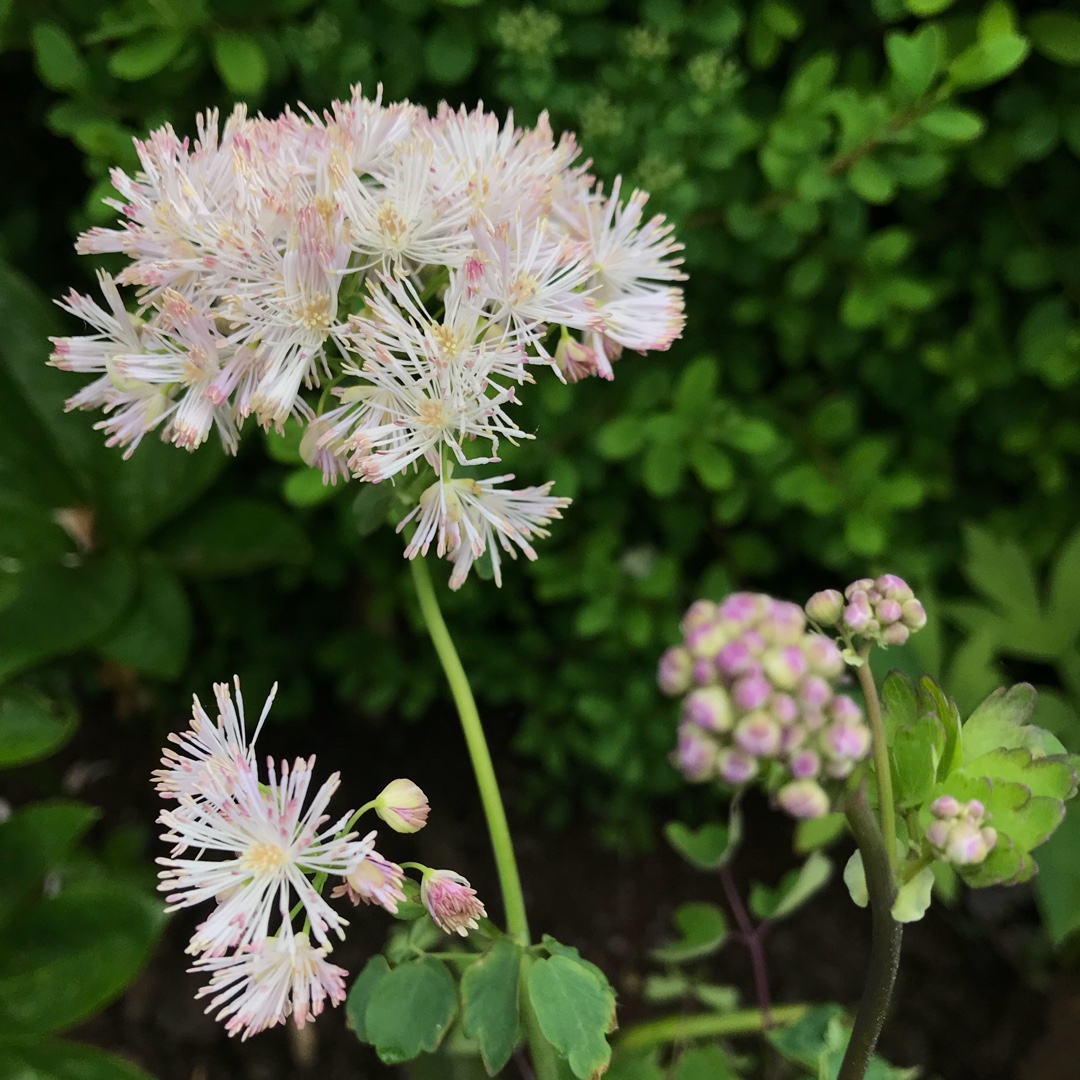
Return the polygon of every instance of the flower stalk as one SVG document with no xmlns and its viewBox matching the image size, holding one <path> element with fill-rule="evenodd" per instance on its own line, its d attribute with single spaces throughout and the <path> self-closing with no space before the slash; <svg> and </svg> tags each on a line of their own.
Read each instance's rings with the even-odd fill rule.
<svg viewBox="0 0 1080 1080">
<path fill-rule="evenodd" d="M 724 1013 L 692 1015 L 679 1014 L 645 1022 L 628 1028 L 618 1041 L 618 1048 L 625 1052 L 638 1052 L 668 1043 L 681 1042 L 693 1039 L 745 1035 L 760 1033 L 772 1026 L 785 1026 L 802 1018 L 812 1007 L 807 1004 L 772 1006 L 767 1016 L 763 1009 L 747 1009 Z"/>
</svg>

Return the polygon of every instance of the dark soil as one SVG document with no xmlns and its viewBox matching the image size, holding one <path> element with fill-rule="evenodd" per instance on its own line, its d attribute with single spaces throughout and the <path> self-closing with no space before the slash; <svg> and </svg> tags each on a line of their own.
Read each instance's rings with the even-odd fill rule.
<svg viewBox="0 0 1080 1080">
<path fill-rule="evenodd" d="M 1080 978 L 1064 973 L 1046 989 L 1035 989 L 1027 973 L 1041 947 L 1035 906 L 1024 890 L 991 890 L 969 896 L 953 911 L 936 903 L 925 919 L 907 930 L 896 997 L 880 1050 L 895 1064 L 924 1066 L 926 1077 L 944 1080 L 1075 1080 L 1080 1074 Z M 647 951 L 671 938 L 671 912 L 685 900 L 723 900 L 717 879 L 693 871 L 664 846 L 634 859 L 622 859 L 596 842 L 589 821 L 555 834 L 518 815 L 515 833 L 534 937 L 544 931 L 579 949 L 606 971 L 619 994 L 621 1026 L 678 1009 L 647 1004 L 640 993 L 645 977 L 653 971 Z M 244 1042 L 228 1038 L 193 999 L 199 980 L 186 972 L 185 944 L 199 914 L 185 911 L 170 922 L 147 969 L 122 999 L 72 1035 L 124 1055 L 161 1080 L 357 1080 L 389 1071 L 347 1031 L 343 1009 L 333 1010 L 298 1034 L 290 1024 Z M 407 774 L 428 791 L 434 808 L 429 826 L 415 837 L 384 836 L 379 848 L 390 857 L 456 869 L 469 877 L 498 921 L 498 892 L 468 768 L 450 712 L 429 723 L 366 733 L 333 709 L 318 723 L 268 729 L 261 750 L 287 756 L 318 751 L 321 776 L 340 768 L 344 777 L 342 804 L 363 802 L 396 775 Z M 869 915 L 851 905 L 838 874 L 827 888 L 789 920 L 771 927 L 765 943 L 774 1002 L 838 1001 L 852 1008 L 859 996 L 868 953 Z M 87 724 L 59 762 L 84 798 L 105 807 L 104 828 L 150 822 L 158 809 L 146 779 L 158 756 L 153 735 L 129 722 L 119 731 L 114 720 Z M 764 805 L 749 801 L 746 837 L 733 873 L 744 896 L 750 879 L 773 882 L 792 865 L 789 828 Z M 335 950 L 334 960 L 355 973 L 381 945 L 393 920 L 375 908 L 355 911 L 348 940 Z M 709 982 L 735 984 L 748 1004 L 756 1002 L 747 951 L 734 942 L 705 966 Z M 500 751 L 502 780 L 512 803 L 522 762 Z"/>
</svg>

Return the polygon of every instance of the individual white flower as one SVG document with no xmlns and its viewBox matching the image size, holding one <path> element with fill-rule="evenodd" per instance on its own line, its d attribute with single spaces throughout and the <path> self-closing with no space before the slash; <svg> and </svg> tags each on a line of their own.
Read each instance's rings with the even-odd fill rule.
<svg viewBox="0 0 1080 1080">
<path fill-rule="evenodd" d="M 305 810 L 315 757 L 297 760 L 291 768 L 283 761 L 279 780 L 272 762 L 268 762 L 269 781 L 263 786 L 247 759 L 238 760 L 228 790 L 211 790 L 201 802 L 181 795 L 179 811 L 163 811 L 158 820 L 169 828 L 162 838 L 175 844 L 173 856 L 156 860 L 167 869 L 160 872 L 160 889 L 167 892 L 168 911 L 215 899 L 219 905 L 195 933 L 188 951 L 220 955 L 228 949 L 262 945 L 269 935 L 272 917 L 280 917 L 283 933 L 290 933 L 290 914 L 294 894 L 302 904 L 316 940 L 329 947 L 328 930 L 343 936 L 345 921 L 311 885 L 309 874 L 346 875 L 372 850 L 371 838 L 357 842 L 355 833 L 340 834 L 349 814 L 327 828 L 325 809 L 341 780 L 336 772 L 324 783 Z M 195 858 L 176 858 L 190 847 L 198 850 Z M 220 859 L 208 858 L 216 853 L 226 856 Z"/>
<path fill-rule="evenodd" d="M 327 1000 L 335 1007 L 346 998 L 345 970 L 327 961 L 328 948 L 314 948 L 305 933 L 270 937 L 258 951 L 248 946 L 226 956 L 202 956 L 189 971 L 196 973 L 210 973 L 211 981 L 196 994 L 196 998 L 212 996 L 206 1013 L 216 1012 L 215 1019 L 224 1021 L 229 1036 L 239 1034 L 244 1039 L 283 1022 L 291 1015 L 298 1028 L 321 1013 Z"/>
<path fill-rule="evenodd" d="M 549 495 L 553 483 L 517 490 L 500 489 L 498 485 L 514 478 L 512 474 L 481 480 L 466 478 L 440 480 L 424 491 L 417 506 L 399 525 L 399 531 L 412 520 L 418 519 L 415 533 L 405 553 L 408 558 L 426 554 L 434 540 L 438 556 L 447 556 L 454 565 L 449 587 L 456 589 L 462 585 L 476 559 L 488 551 L 495 581 L 501 586 L 500 547 L 515 559 L 518 549 L 533 561 L 537 556 L 529 541 L 535 537 L 547 537 L 545 525 L 561 516 L 560 510 L 569 505 L 571 500 Z"/>
<path fill-rule="evenodd" d="M 272 686 L 255 729 L 249 740 L 247 735 L 243 700 L 238 677 L 234 676 L 236 695 L 234 704 L 228 683 L 214 684 L 213 690 L 219 711 L 215 722 L 211 721 L 197 696 L 193 696 L 193 707 L 190 728 L 180 733 L 169 733 L 168 740 L 180 749 L 164 748 L 160 769 L 151 774 L 155 786 L 161 797 L 177 799 L 187 795 L 198 803 L 211 791 L 229 788 L 238 761 L 246 761 L 251 768 L 255 767 L 254 746 L 277 692 L 277 682 Z"/>
<path fill-rule="evenodd" d="M 382 84 L 378 85 L 375 98 L 370 100 L 363 97 L 362 87 L 359 83 L 352 86 L 349 101 L 334 101 L 324 117 L 331 154 L 341 156 L 340 168 L 346 168 L 360 176 L 380 173 L 395 146 L 410 135 L 422 112 L 420 108 L 407 102 L 388 106 L 382 105 Z M 312 119 L 317 124 L 322 121 L 313 115 Z"/>
</svg>

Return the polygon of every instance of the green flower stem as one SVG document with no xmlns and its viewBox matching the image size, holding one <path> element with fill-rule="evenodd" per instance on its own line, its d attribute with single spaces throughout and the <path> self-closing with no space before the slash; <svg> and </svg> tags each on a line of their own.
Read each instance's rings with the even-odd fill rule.
<svg viewBox="0 0 1080 1080">
<path fill-rule="evenodd" d="M 847 798 L 844 811 L 862 856 L 872 917 L 871 956 L 862 998 L 857 1009 L 854 1025 L 837 1080 L 863 1080 L 885 1020 L 898 969 L 903 927 L 893 919 L 891 909 L 896 897 L 896 885 L 884 840 L 867 802 L 864 791 L 861 787 Z"/>
<path fill-rule="evenodd" d="M 895 807 L 890 762 L 879 698 L 869 663 L 870 642 L 866 642 L 859 653 L 862 663 L 856 667 L 859 683 L 864 695 L 868 717 L 872 733 L 872 746 L 879 801 L 881 826 L 891 879 L 895 879 L 897 871 L 897 840 Z"/>
<path fill-rule="evenodd" d="M 746 1035 L 762 1032 L 769 1028 L 783 1026 L 799 1020 L 812 1007 L 807 1004 L 772 1006 L 767 1017 L 762 1009 L 747 1009 L 719 1014 L 676 1015 L 645 1022 L 632 1026 L 618 1039 L 617 1046 L 620 1051 L 639 1051 L 669 1043 L 699 1038 Z"/>
<path fill-rule="evenodd" d="M 505 910 L 508 934 L 525 947 L 531 942 L 520 878 L 505 811 L 479 714 L 467 677 L 442 615 L 425 559 L 419 556 L 409 562 L 422 615 L 447 679 L 458 713 L 479 790 L 488 828 Z M 526 992 L 523 996 L 531 1053 L 538 1080 L 558 1080 L 558 1070 L 554 1050 L 541 1031 Z M 526 955 L 522 967 L 523 986 L 529 960 Z"/>
<path fill-rule="evenodd" d="M 456 706 L 482 802 L 501 888 L 508 933 L 523 945 L 531 943 L 521 883 L 505 811 L 479 714 L 467 677 L 440 610 L 425 558 L 417 557 L 409 562 L 423 618 L 448 682 Z"/>
</svg>

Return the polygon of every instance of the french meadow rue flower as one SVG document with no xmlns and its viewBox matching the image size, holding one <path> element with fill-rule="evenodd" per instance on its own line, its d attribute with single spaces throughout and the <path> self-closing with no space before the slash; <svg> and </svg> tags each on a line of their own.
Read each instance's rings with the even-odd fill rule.
<svg viewBox="0 0 1080 1080">
<path fill-rule="evenodd" d="M 378 484 L 417 470 L 429 480 L 408 522 L 417 528 L 405 552 L 412 559 L 430 547 L 453 564 L 450 586 L 457 589 L 486 552 L 500 584 L 500 552 L 536 558 L 532 542 L 570 501 L 550 494 L 551 483 L 511 491 L 499 486 L 513 477 L 452 478 L 452 467 L 497 464 L 501 442 L 534 438 L 512 419 L 520 392 L 540 366 L 571 383 L 593 374 L 608 380 L 622 351 L 667 350 L 684 328 L 680 247 L 662 216 L 645 217 L 645 192 L 624 193 L 620 178 L 607 191 L 581 164 L 573 135 L 554 136 L 545 113 L 528 129 L 483 111 L 440 105 L 433 115 L 417 106 L 365 99 L 359 86 L 321 115 L 311 110 L 254 118 L 238 105 L 221 126 L 216 110 L 198 116 L 193 142 L 166 125 L 135 143 L 140 167 L 133 177 L 113 169 L 118 228 L 92 228 L 78 239 L 80 253 L 119 253 L 131 260 L 117 277 L 98 274 L 105 305 L 72 291 L 60 305 L 91 326 L 89 335 L 54 338 L 53 365 L 98 376 L 69 400 L 68 408 L 103 409 L 106 440 L 131 454 L 149 431 L 192 451 L 216 433 L 227 451 L 235 454 L 246 419 L 279 431 L 290 417 L 302 424 L 301 455 L 331 483 L 350 479 Z M 120 289 L 136 289 L 137 309 L 128 313 Z M 313 393 L 329 378 L 335 385 L 315 406 Z M 558 328 L 558 343 L 551 355 L 549 331 Z"/>
<path fill-rule="evenodd" d="M 375 801 L 375 810 L 378 816 L 395 831 L 401 833 L 415 833 L 425 826 L 430 812 L 430 806 L 426 796 L 419 786 L 410 780 L 401 778 L 393 781 L 384 788 Z"/>
<path fill-rule="evenodd" d="M 392 914 L 397 913 L 399 903 L 407 898 L 401 886 L 405 876 L 403 868 L 385 859 L 372 849 L 365 858 L 350 872 L 345 875 L 344 883 L 334 888 L 330 897 L 346 896 L 354 905 L 361 903 L 379 905 Z"/>
<path fill-rule="evenodd" d="M 467 936 L 469 930 L 478 928 L 478 919 L 486 916 L 485 907 L 464 877 L 449 870 L 426 870 L 421 881 L 420 894 L 421 900 L 436 924 L 447 933 L 456 933 L 463 937 Z"/>
</svg>

